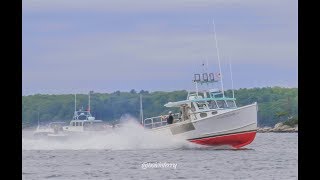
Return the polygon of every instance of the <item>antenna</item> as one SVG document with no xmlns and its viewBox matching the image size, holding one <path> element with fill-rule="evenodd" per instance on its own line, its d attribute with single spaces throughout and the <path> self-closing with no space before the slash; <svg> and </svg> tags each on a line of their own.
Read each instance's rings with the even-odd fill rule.
<svg viewBox="0 0 320 180">
<path fill-rule="evenodd" d="M 229 63 L 230 73 L 231 77 L 232 89 L 233 99 L 234 97 L 234 90 L 233 79 L 232 68 L 230 58 L 229 59 Z"/>
<path fill-rule="evenodd" d="M 140 112 L 141 124 L 143 124 L 143 113 L 142 100 L 142 95 L 140 92 Z"/>
<path fill-rule="evenodd" d="M 220 77 L 221 81 L 221 85 L 223 97 L 225 97 L 224 94 L 223 81 L 221 69 L 220 59 L 218 47 L 218 44 L 216 36 L 215 28 L 214 17 L 213 19 L 213 24 L 214 36 L 217 52 L 218 61 L 219 65 Z"/>
</svg>

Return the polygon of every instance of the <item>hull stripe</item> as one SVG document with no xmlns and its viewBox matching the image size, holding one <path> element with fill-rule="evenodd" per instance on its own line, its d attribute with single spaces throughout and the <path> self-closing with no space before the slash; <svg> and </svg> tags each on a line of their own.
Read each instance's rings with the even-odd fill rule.
<svg viewBox="0 0 320 180">
<path fill-rule="evenodd" d="M 236 132 L 230 133 L 215 135 L 205 136 L 196 138 L 188 139 L 186 139 L 190 141 L 193 140 L 202 139 L 206 138 L 210 138 L 222 136 L 231 135 L 245 133 L 252 132 L 256 132 L 256 130 L 248 130 L 250 131 L 246 131 Z"/>
<path fill-rule="evenodd" d="M 227 145 L 231 146 L 235 148 L 239 148 L 249 144 L 253 141 L 256 135 L 256 131 L 255 130 L 253 131 L 249 131 L 236 133 L 213 136 L 200 138 L 192 139 L 188 139 L 188 141 L 198 144 L 210 146 L 214 146 Z"/>
</svg>

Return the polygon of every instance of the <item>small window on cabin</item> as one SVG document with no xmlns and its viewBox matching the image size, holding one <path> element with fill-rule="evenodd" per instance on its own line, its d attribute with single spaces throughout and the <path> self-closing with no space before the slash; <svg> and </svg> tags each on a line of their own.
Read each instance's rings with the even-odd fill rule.
<svg viewBox="0 0 320 180">
<path fill-rule="evenodd" d="M 200 117 L 202 118 L 207 117 L 207 113 L 200 113 Z"/>
<path fill-rule="evenodd" d="M 229 108 L 233 108 L 236 107 L 235 102 L 232 100 L 227 100 L 227 104 Z"/>
<path fill-rule="evenodd" d="M 226 102 L 223 100 L 217 100 L 218 107 L 221 108 L 227 108 Z"/>
<path fill-rule="evenodd" d="M 199 109 L 205 109 L 206 108 L 206 104 L 203 102 L 198 102 L 197 105 Z"/>
<path fill-rule="evenodd" d="M 212 111 L 212 115 L 218 114 L 217 113 L 217 111 Z"/>
<path fill-rule="evenodd" d="M 73 121 L 72 126 L 76 126 L 76 123 L 74 122 Z"/>
<path fill-rule="evenodd" d="M 78 122 L 76 122 L 76 126 L 78 126 Z"/>
<path fill-rule="evenodd" d="M 217 107 L 216 102 L 212 100 L 213 101 L 208 101 L 209 105 L 209 108 L 212 109 L 217 109 Z"/>
</svg>

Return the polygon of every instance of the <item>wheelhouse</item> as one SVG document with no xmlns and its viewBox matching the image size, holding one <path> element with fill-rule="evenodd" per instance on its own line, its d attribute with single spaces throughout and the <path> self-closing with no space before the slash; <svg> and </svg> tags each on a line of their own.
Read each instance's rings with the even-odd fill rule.
<svg viewBox="0 0 320 180">
<path fill-rule="evenodd" d="M 176 119 L 175 117 L 173 123 L 189 120 L 189 121 L 193 121 L 214 116 L 219 113 L 222 113 L 230 110 L 231 109 L 236 109 L 237 107 L 234 96 L 233 98 L 225 97 L 224 92 L 217 89 L 213 89 L 200 91 L 199 92 L 198 85 L 214 83 L 218 82 L 220 78 L 220 73 L 203 73 L 202 76 L 199 74 L 194 74 L 194 78 L 193 83 L 194 81 L 196 87 L 196 91 L 192 92 L 188 92 L 188 95 L 186 100 L 174 102 L 169 102 L 163 106 L 167 107 L 171 107 L 180 108 L 179 113 L 176 113 L 177 117 Z M 143 120 L 144 127 L 151 128 L 155 128 L 167 125 L 166 115 L 162 116 L 153 117 L 149 118 Z"/>
</svg>

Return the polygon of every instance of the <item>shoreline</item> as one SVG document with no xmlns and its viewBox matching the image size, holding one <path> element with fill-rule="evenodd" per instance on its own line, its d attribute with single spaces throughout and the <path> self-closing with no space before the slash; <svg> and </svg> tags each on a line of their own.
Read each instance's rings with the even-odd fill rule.
<svg viewBox="0 0 320 180">
<path fill-rule="evenodd" d="M 277 123 L 273 128 L 271 127 L 261 127 L 257 129 L 257 132 L 260 133 L 267 133 L 271 132 L 278 133 L 298 133 L 298 124 L 296 124 L 296 125 L 292 127 L 292 126 L 285 125 L 281 122 L 282 123 Z"/>
</svg>

